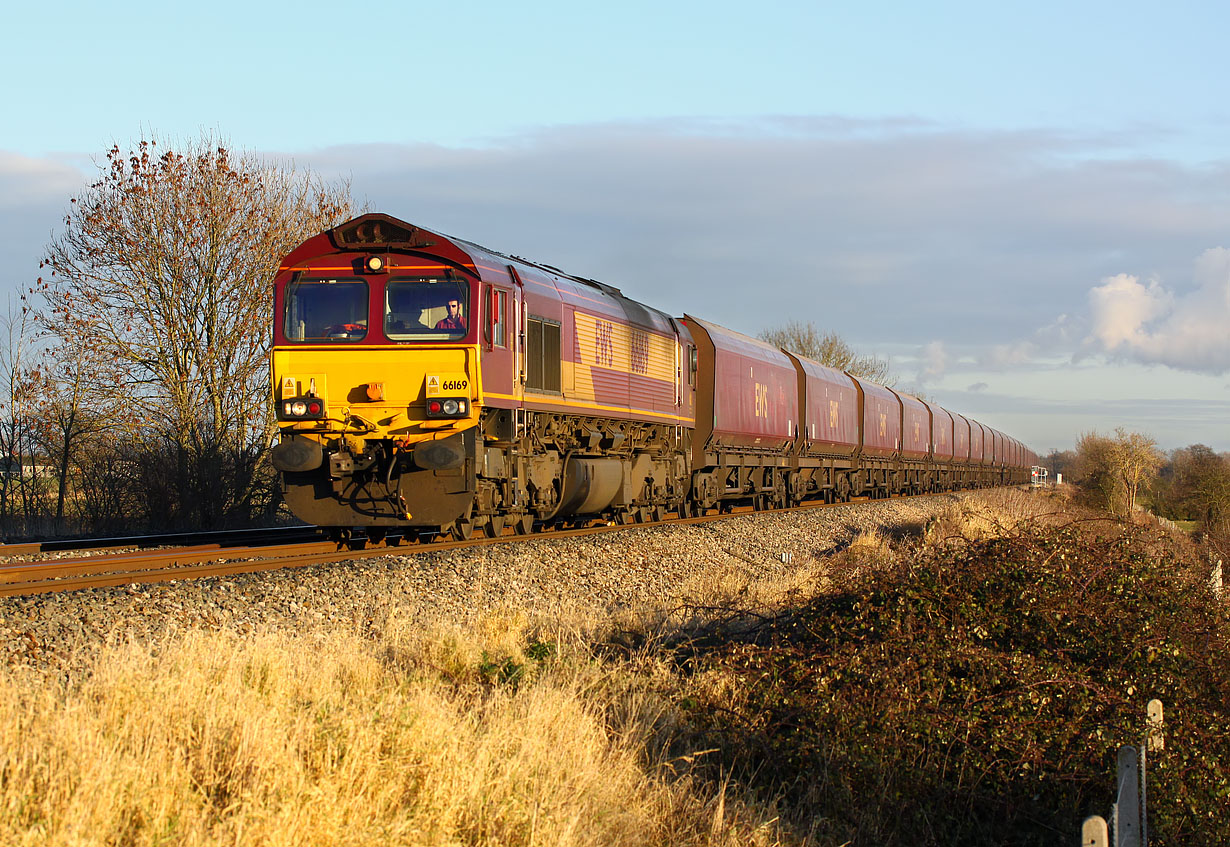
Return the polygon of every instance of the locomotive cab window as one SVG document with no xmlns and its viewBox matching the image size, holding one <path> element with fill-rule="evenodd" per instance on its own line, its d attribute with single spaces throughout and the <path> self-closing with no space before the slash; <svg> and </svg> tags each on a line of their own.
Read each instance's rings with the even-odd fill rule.
<svg viewBox="0 0 1230 847">
<path fill-rule="evenodd" d="M 507 317 L 507 292 L 493 287 L 489 291 L 488 305 L 489 311 L 489 339 L 495 347 L 507 347 L 506 321 Z"/>
<path fill-rule="evenodd" d="M 307 279 L 290 283 L 286 288 L 283 331 L 287 340 L 294 342 L 317 343 L 356 342 L 366 337 L 368 330 L 368 286 L 365 281 L 356 279 Z"/>
<path fill-rule="evenodd" d="M 386 336 L 393 341 L 426 341 L 459 340 L 467 335 L 470 323 L 469 283 L 462 279 L 417 278 L 413 279 L 402 278 L 389 281 L 385 293 L 385 310 L 384 323 Z"/>
</svg>

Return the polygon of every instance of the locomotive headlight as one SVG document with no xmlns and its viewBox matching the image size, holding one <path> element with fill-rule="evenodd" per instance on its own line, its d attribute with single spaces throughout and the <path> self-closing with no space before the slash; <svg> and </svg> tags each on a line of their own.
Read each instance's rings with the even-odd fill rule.
<svg viewBox="0 0 1230 847">
<path fill-rule="evenodd" d="M 304 401 L 294 401 L 290 407 L 290 411 L 293 416 L 300 417 L 306 415 L 308 410 L 307 405 Z"/>
<path fill-rule="evenodd" d="M 367 270 L 372 273 L 379 273 L 384 267 L 384 261 L 382 257 L 373 255 L 368 258 L 366 264 Z"/>
<path fill-rule="evenodd" d="M 459 410 L 458 400 L 448 399 L 443 402 L 443 412 L 447 415 L 453 415 L 458 414 Z"/>
</svg>

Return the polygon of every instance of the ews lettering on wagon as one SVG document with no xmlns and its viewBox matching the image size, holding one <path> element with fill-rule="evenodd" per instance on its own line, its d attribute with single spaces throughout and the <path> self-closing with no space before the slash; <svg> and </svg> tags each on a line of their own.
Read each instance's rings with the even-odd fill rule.
<svg viewBox="0 0 1230 847">
<path fill-rule="evenodd" d="M 768 385 L 757 383 L 753 383 L 754 389 L 755 415 L 758 418 L 769 418 Z"/>
</svg>

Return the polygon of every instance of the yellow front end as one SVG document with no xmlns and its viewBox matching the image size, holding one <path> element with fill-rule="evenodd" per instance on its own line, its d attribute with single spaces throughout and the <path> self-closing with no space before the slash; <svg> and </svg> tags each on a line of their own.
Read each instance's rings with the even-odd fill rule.
<svg viewBox="0 0 1230 847">
<path fill-rule="evenodd" d="M 274 399 L 279 418 L 280 442 L 273 452 L 273 464 L 281 471 L 287 504 L 303 521 L 324 526 L 446 525 L 464 513 L 473 499 L 475 436 L 480 413 L 481 381 L 478 347 L 471 345 L 284 347 L 274 349 L 271 362 Z"/>
</svg>

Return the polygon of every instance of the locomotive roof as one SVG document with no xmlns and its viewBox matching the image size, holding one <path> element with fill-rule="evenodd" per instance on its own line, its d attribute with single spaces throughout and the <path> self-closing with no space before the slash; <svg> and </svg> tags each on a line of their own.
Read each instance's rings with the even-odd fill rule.
<svg viewBox="0 0 1230 847">
<path fill-rule="evenodd" d="M 500 252 L 469 241 L 426 229 L 382 213 L 368 213 L 345 222 L 324 233 L 336 248 L 346 250 L 390 250 L 397 249 L 433 252 L 455 260 L 461 257 L 448 255 L 456 251 L 464 255 L 465 260 L 457 263 L 477 272 L 476 253 L 500 258 L 508 262 L 543 270 L 555 276 L 594 287 L 614 296 L 623 296 L 619 289 L 599 281 L 570 274 L 556 267 L 517 256 Z"/>
<path fill-rule="evenodd" d="M 618 288 L 594 279 L 570 274 L 554 266 L 499 252 L 475 243 L 426 229 L 383 213 L 368 213 L 340 224 L 316 238 L 326 238 L 335 250 L 408 250 L 428 252 L 480 276 L 481 258 L 488 257 L 499 259 L 504 263 L 538 270 L 558 280 L 565 280 L 595 289 L 619 302 L 630 319 L 637 320 L 637 312 L 644 311 L 656 314 L 660 320 L 671 321 L 670 315 L 627 297 Z M 318 239 L 313 238 L 287 257 L 286 265 L 291 265 L 301 250 L 309 253 L 308 246 Z M 323 248 L 322 243 L 309 252 L 316 252 Z M 637 322 L 653 323 L 642 318 Z"/>
</svg>

